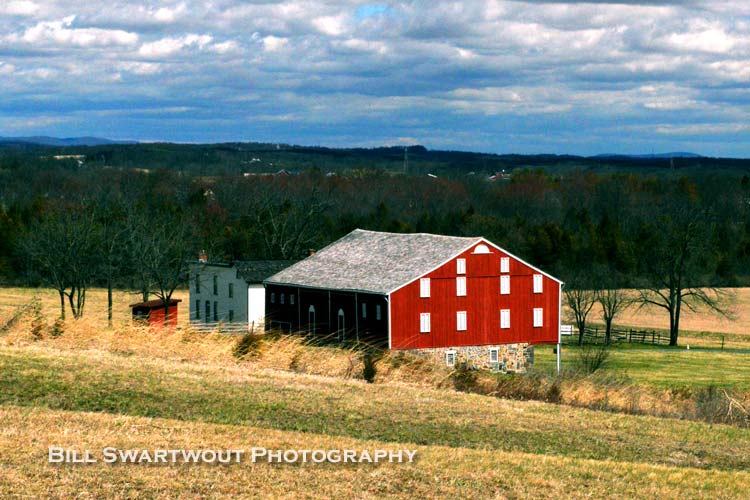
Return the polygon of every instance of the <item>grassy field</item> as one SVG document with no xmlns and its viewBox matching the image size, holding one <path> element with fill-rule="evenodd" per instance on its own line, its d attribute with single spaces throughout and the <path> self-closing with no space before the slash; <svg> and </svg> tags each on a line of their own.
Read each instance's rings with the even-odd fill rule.
<svg viewBox="0 0 750 500">
<path fill-rule="evenodd" d="M 0 352 L 0 415 L 4 423 L 0 432 L 0 491 L 5 495 L 97 498 L 104 496 L 134 497 L 148 490 L 148 496 L 177 497 L 392 498 L 529 498 L 552 497 L 577 498 L 744 498 L 750 463 L 750 430 L 727 426 L 614 414 L 534 402 L 520 402 L 393 384 L 383 385 L 235 366 L 148 359 L 101 352 L 65 352 L 45 347 L 1 347 Z M 324 448 L 417 448 L 419 461 L 411 465 L 351 466 L 320 465 L 290 466 L 245 463 L 229 466 L 47 465 L 45 455 L 49 445 L 86 449 L 116 446 L 123 448 L 250 448 L 254 446 L 301 449 Z"/>
<path fill-rule="evenodd" d="M 609 358 L 601 370 L 602 374 L 623 375 L 635 382 L 659 388 L 702 387 L 713 385 L 736 388 L 745 391 L 750 391 L 750 353 L 704 349 L 670 348 L 633 344 L 631 345 L 616 345 L 611 348 Z M 556 359 L 552 346 L 536 346 L 535 351 L 535 368 L 548 373 L 554 370 Z M 562 347 L 563 366 L 575 365 L 578 359 L 578 346 L 571 345 Z"/>
</svg>

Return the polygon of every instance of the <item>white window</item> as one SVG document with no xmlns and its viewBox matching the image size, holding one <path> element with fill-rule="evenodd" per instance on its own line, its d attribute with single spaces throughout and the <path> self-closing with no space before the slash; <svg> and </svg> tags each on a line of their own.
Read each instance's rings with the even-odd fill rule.
<svg viewBox="0 0 750 500">
<path fill-rule="evenodd" d="M 424 278 L 420 279 L 420 297 L 423 298 L 429 298 L 430 296 L 430 279 L 428 278 Z"/>
<path fill-rule="evenodd" d="M 274 304 L 275 302 L 275 294 L 276 293 L 272 292 L 270 298 L 271 303 Z"/>
<path fill-rule="evenodd" d="M 376 320 L 380 321 L 382 317 L 381 316 L 381 305 L 377 304 L 379 305 L 376 305 Z"/>
<path fill-rule="evenodd" d="M 509 271 L 509 260 L 511 260 L 507 257 L 502 257 L 500 260 L 500 269 L 501 273 L 508 273 Z"/>
<path fill-rule="evenodd" d="M 445 352 L 446 358 L 446 366 L 451 367 L 455 366 L 456 360 L 456 351 L 452 350 L 450 350 Z"/>
<path fill-rule="evenodd" d="M 285 303 L 285 295 L 286 294 L 282 293 L 280 295 L 280 304 L 284 305 Z"/>
<path fill-rule="evenodd" d="M 430 313 L 421 313 L 420 316 L 420 332 L 423 333 L 429 333 L 430 331 Z"/>
<path fill-rule="evenodd" d="M 365 319 L 366 319 L 367 315 L 367 312 L 366 303 L 362 303 L 362 318 Z"/>
<path fill-rule="evenodd" d="M 466 311 L 458 311 L 457 314 L 456 318 L 457 324 L 457 330 L 460 331 L 466 331 L 467 329 L 467 315 Z"/>
<path fill-rule="evenodd" d="M 295 296 L 294 294 L 290 294 L 290 305 L 294 305 L 295 303 Z"/>
<path fill-rule="evenodd" d="M 459 296 L 465 296 L 467 295 L 466 288 L 466 278 L 464 277 L 457 277 L 456 280 L 456 295 Z"/>
<path fill-rule="evenodd" d="M 543 291 L 543 276 L 540 274 L 534 274 L 533 277 L 533 291 L 535 294 L 544 292 Z"/>
<path fill-rule="evenodd" d="M 500 311 L 500 328 L 503 329 L 509 329 L 510 327 L 510 310 L 508 309 L 504 309 Z"/>
<path fill-rule="evenodd" d="M 482 244 L 476 246 L 473 253 L 476 254 L 487 254 L 491 253 L 489 249 L 486 245 Z"/>
<path fill-rule="evenodd" d="M 458 258 L 456 262 L 457 262 L 457 274 L 465 274 L 466 272 L 466 260 L 462 258 Z"/>
<path fill-rule="evenodd" d="M 505 295 L 510 294 L 510 276 L 508 275 L 504 275 L 500 277 L 500 293 L 501 295 Z"/>
<path fill-rule="evenodd" d="M 498 356 L 499 351 L 498 348 L 490 348 L 489 352 L 490 356 L 490 363 L 498 363 L 499 361 L 499 354 Z"/>
<path fill-rule="evenodd" d="M 543 325 L 543 309 L 541 308 L 534 308 L 533 313 L 533 327 L 542 327 Z"/>
</svg>

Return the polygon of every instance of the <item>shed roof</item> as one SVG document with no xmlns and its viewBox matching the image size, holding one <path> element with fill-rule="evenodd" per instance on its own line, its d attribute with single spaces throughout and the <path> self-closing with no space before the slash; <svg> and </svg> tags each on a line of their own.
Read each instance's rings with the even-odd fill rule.
<svg viewBox="0 0 750 500">
<path fill-rule="evenodd" d="M 474 244 L 485 241 L 482 237 L 456 237 L 421 233 L 407 234 L 379 232 L 356 229 L 313 255 L 269 277 L 265 283 L 287 284 L 317 288 L 345 290 L 387 294 L 431 271 Z"/>
<path fill-rule="evenodd" d="M 135 308 L 149 308 L 151 309 L 164 307 L 166 302 L 161 299 L 153 299 L 153 300 L 132 304 L 128 307 Z M 169 300 L 169 305 L 173 306 L 182 301 L 183 300 L 173 298 Z"/>
</svg>

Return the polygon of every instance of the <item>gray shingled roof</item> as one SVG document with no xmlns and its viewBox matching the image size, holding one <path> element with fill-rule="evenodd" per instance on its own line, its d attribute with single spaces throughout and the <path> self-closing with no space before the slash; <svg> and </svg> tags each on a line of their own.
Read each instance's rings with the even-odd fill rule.
<svg viewBox="0 0 750 500">
<path fill-rule="evenodd" d="M 292 265 L 298 261 L 290 260 L 258 260 L 254 261 L 235 261 L 234 265 L 236 265 L 238 277 L 243 279 L 248 283 L 261 283 L 267 278 Z"/>
<path fill-rule="evenodd" d="M 266 283 L 286 284 L 327 289 L 352 290 L 386 294 L 403 285 L 427 273 L 472 245 L 484 240 L 478 237 L 455 237 L 427 234 L 405 234 L 378 232 L 357 229 L 309 257 L 267 278 Z"/>
</svg>

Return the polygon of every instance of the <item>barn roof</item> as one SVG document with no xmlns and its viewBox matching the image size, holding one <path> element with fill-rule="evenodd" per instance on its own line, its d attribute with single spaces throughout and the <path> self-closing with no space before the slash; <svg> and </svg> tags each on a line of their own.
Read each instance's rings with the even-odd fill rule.
<svg viewBox="0 0 750 500">
<path fill-rule="evenodd" d="M 387 294 L 395 289 L 420 277 L 477 243 L 486 241 L 479 237 L 455 237 L 420 233 L 414 234 L 387 233 L 356 229 L 313 255 L 269 277 L 265 282 L 319 288 L 358 291 Z"/>
<path fill-rule="evenodd" d="M 256 260 L 254 261 L 237 261 L 234 263 L 237 269 L 238 277 L 243 279 L 248 283 L 261 283 L 266 279 L 284 269 L 292 265 L 298 261 L 290 260 Z"/>
</svg>

